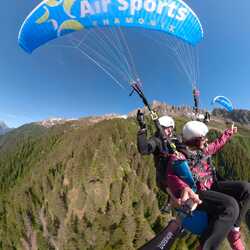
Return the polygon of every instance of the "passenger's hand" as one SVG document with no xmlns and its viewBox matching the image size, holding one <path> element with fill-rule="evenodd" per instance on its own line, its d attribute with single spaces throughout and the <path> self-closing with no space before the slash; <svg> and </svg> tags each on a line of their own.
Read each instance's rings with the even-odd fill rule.
<svg viewBox="0 0 250 250">
<path fill-rule="evenodd" d="M 181 201 L 180 197 L 179 199 L 175 197 L 169 188 L 167 188 L 167 193 L 169 194 L 170 198 L 169 202 L 172 208 L 179 208 L 181 205 Z"/>
<path fill-rule="evenodd" d="M 188 201 L 190 201 L 191 199 L 192 203 L 193 203 L 191 208 L 189 209 L 192 211 L 194 211 L 198 205 L 202 203 L 203 202 L 199 199 L 199 195 L 194 192 L 190 187 L 186 187 L 182 192 L 181 197 L 181 203 L 184 204 Z"/>
<path fill-rule="evenodd" d="M 231 128 L 232 133 L 235 134 L 237 133 L 237 128 L 234 123 L 232 123 Z"/>
</svg>

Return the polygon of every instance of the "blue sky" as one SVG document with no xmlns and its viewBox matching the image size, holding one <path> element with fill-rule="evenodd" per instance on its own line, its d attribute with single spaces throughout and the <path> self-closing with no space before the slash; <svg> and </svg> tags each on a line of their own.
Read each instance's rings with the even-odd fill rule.
<svg viewBox="0 0 250 250">
<path fill-rule="evenodd" d="M 55 117 L 72 118 L 110 113 L 126 114 L 142 105 L 137 96 L 129 97 L 129 88 L 123 89 L 119 87 L 104 73 L 88 60 L 74 51 L 59 48 L 43 47 L 31 55 L 27 54 L 18 47 L 17 38 L 19 29 L 27 14 L 40 2 L 32 0 L 13 0 L 11 6 L 6 0 L 1 4 L 2 10 L 0 17 L 2 25 L 2 33 L 0 41 L 0 81 L 1 85 L 0 100 L 0 120 L 5 121 L 9 127 L 16 127 L 29 122 Z M 225 95 L 232 100 L 236 108 L 245 109 L 250 109 L 250 100 L 249 96 L 250 88 L 250 0 L 244 0 L 237 2 L 230 0 L 186 0 L 199 17 L 203 26 L 205 38 L 199 46 L 200 61 L 199 66 L 200 72 L 199 85 L 201 92 L 201 103 L 203 108 L 211 109 L 210 101 L 215 95 Z M 131 48 L 139 75 L 143 82 L 144 91 L 150 101 L 157 99 L 164 102 L 177 105 L 187 104 L 192 105 L 191 87 L 184 73 L 178 70 L 173 59 L 157 47 L 150 39 L 146 41 L 139 36 L 131 38 L 134 48 Z"/>
</svg>

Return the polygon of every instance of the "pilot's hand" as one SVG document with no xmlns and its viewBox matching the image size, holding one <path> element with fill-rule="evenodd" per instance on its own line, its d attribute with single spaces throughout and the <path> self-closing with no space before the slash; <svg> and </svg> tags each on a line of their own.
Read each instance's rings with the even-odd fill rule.
<svg viewBox="0 0 250 250">
<path fill-rule="evenodd" d="M 145 129 L 146 127 L 145 118 L 144 117 L 144 113 L 139 109 L 138 108 L 137 115 L 137 120 L 140 127 L 140 129 Z"/>
</svg>

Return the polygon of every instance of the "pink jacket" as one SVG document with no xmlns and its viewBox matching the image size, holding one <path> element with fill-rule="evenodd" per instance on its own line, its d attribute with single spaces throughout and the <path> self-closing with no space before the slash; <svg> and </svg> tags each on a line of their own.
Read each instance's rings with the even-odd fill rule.
<svg viewBox="0 0 250 250">
<path fill-rule="evenodd" d="M 174 165 L 179 162 L 177 161 L 185 160 L 187 160 L 186 159 L 185 155 L 179 152 L 176 153 L 171 155 L 168 162 L 167 173 L 167 179 L 168 187 L 174 195 L 178 198 L 180 197 L 182 190 L 186 187 L 188 187 L 188 184 L 183 181 L 180 177 L 175 174 L 174 169 Z M 213 155 L 219 151 L 230 139 L 232 137 L 233 133 L 231 129 L 226 129 L 221 136 L 211 143 L 205 148 L 203 152 L 205 156 L 209 156 Z M 212 169 L 210 165 L 205 161 L 201 161 L 201 163 L 203 167 L 204 172 L 198 174 L 202 176 L 200 177 L 204 177 L 202 175 L 212 176 Z M 198 191 L 210 189 L 213 183 L 213 179 L 211 178 L 210 180 L 205 182 L 201 184 L 198 183 L 197 186 Z M 196 169 L 195 165 L 193 169 L 192 167 L 192 172 L 196 174 Z"/>
</svg>

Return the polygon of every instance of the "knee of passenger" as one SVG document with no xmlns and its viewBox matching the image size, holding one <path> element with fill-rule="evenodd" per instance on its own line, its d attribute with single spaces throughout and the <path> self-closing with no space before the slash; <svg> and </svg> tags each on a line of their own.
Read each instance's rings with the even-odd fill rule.
<svg viewBox="0 0 250 250">
<path fill-rule="evenodd" d="M 226 207 L 226 211 L 230 217 L 233 219 L 231 220 L 236 220 L 238 218 L 239 214 L 239 206 L 236 200 L 237 199 L 235 199 L 232 197 L 230 197 L 227 202 Z"/>
</svg>

